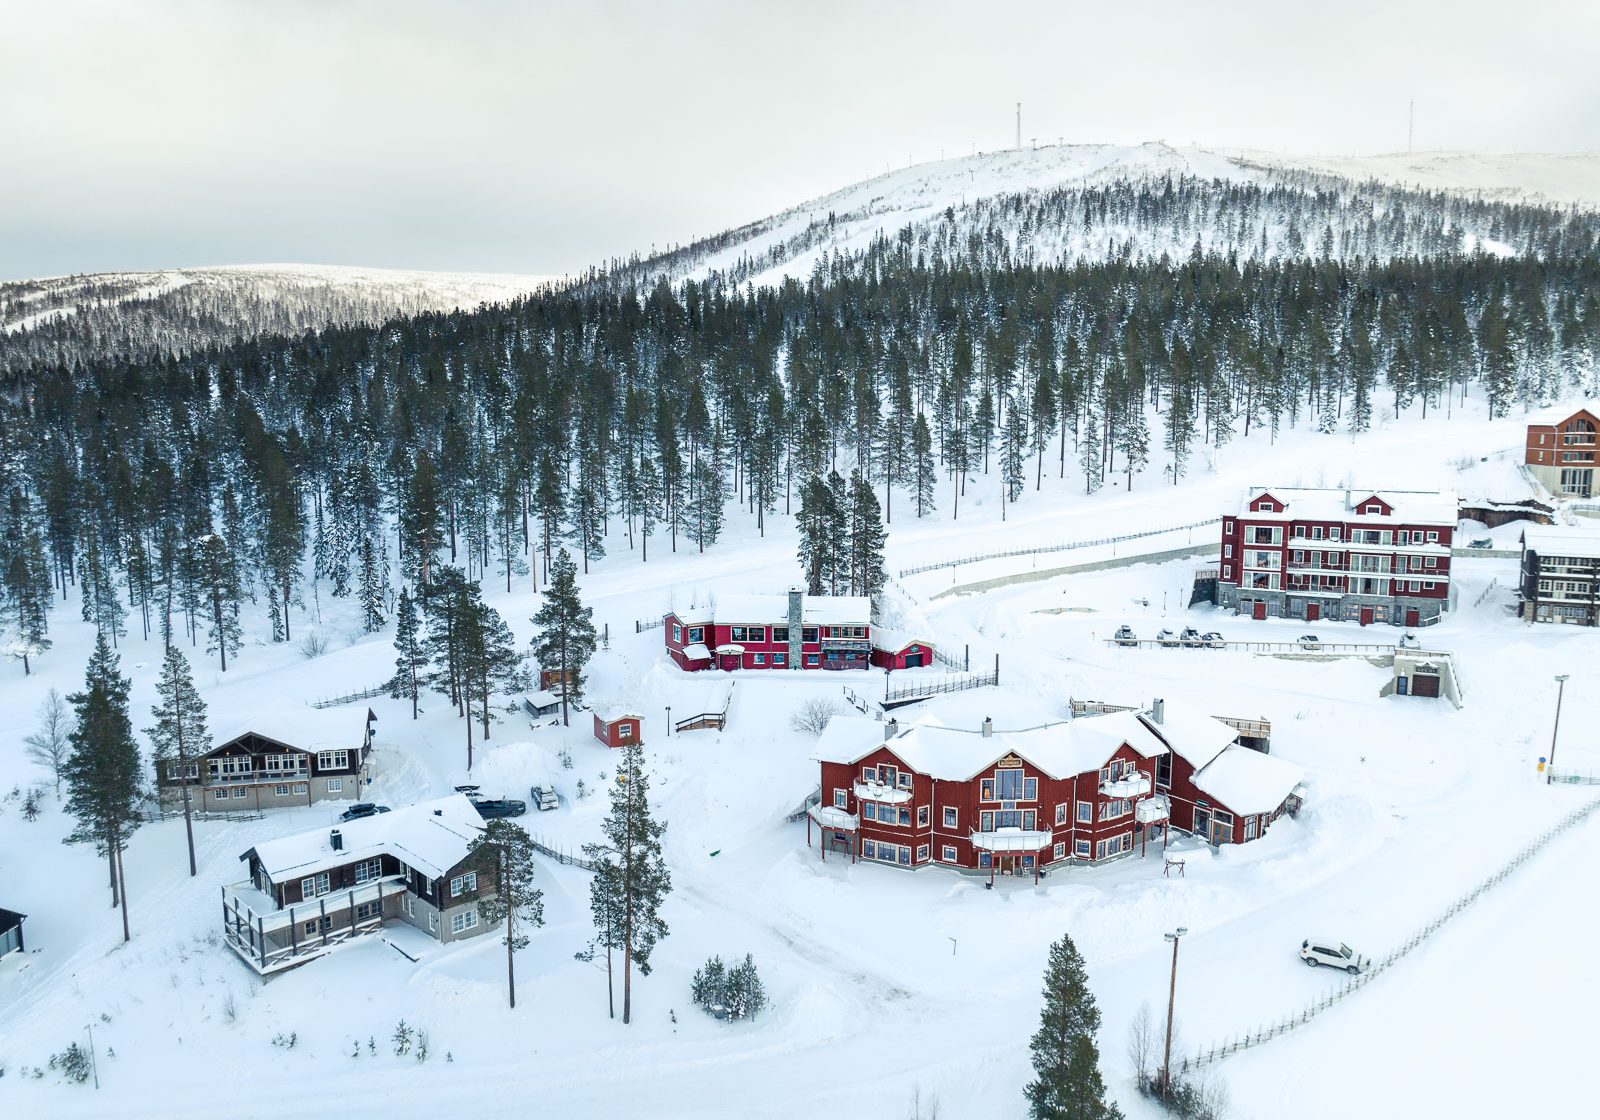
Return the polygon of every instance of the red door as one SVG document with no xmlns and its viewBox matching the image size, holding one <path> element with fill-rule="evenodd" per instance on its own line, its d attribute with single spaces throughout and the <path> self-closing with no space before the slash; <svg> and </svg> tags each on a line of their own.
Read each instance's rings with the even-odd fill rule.
<svg viewBox="0 0 1600 1120">
<path fill-rule="evenodd" d="M 1253 604 L 1252 618 L 1256 620 L 1265 620 L 1267 617 L 1267 605 L 1265 601 L 1255 601 Z"/>
<path fill-rule="evenodd" d="M 1362 607 L 1359 613 L 1359 622 L 1362 627 L 1367 626 L 1373 623 L 1374 619 L 1374 612 L 1372 608 L 1368 607 Z"/>
<path fill-rule="evenodd" d="M 1415 628 L 1419 626 L 1420 620 L 1420 613 L 1419 609 L 1413 608 L 1407 608 L 1405 612 L 1405 624 L 1407 628 Z"/>
<path fill-rule="evenodd" d="M 1320 604 L 1316 602 L 1308 602 L 1306 609 L 1306 617 L 1308 622 L 1318 621 L 1320 617 Z"/>
</svg>

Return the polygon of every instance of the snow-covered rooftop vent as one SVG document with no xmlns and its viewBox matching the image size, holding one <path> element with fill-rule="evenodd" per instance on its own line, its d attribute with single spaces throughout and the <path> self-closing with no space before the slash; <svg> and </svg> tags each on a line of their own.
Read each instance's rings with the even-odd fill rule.
<svg viewBox="0 0 1600 1120">
<path fill-rule="evenodd" d="M 891 717 L 884 723 L 884 740 L 887 741 L 895 737 L 899 731 L 899 724 L 896 718 Z"/>
<path fill-rule="evenodd" d="M 1160 725 L 1164 723 L 1165 708 L 1163 698 L 1155 698 L 1152 702 L 1150 713 L 1151 719 L 1156 725 Z"/>
<path fill-rule="evenodd" d="M 981 729 L 982 737 L 992 737 L 993 733 L 992 717 L 985 717 Z"/>
</svg>

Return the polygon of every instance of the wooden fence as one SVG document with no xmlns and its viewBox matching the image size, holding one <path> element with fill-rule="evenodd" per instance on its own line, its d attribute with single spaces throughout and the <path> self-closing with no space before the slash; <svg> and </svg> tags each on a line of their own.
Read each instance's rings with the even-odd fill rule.
<svg viewBox="0 0 1600 1120">
<path fill-rule="evenodd" d="M 928 699 L 936 695 L 989 686 L 999 686 L 999 658 L 996 654 L 994 669 L 988 672 L 949 674 L 937 679 L 921 679 L 900 688 L 887 688 L 880 706 L 888 709 Z"/>
<path fill-rule="evenodd" d="M 1215 517 L 1200 521 L 1117 536 L 1072 541 L 1041 547 L 976 554 L 933 562 L 900 570 L 898 574 L 901 578 L 947 567 L 954 567 L 994 559 L 1047 554 L 1092 547 L 1116 544 L 1122 542 L 1217 525 L 1221 519 Z"/>
<path fill-rule="evenodd" d="M 374 687 L 336 697 L 324 698 L 310 702 L 311 708 L 324 709 L 371 698 L 390 695 L 391 682 L 385 682 Z"/>
<path fill-rule="evenodd" d="M 1243 1050 L 1258 1046 L 1292 1030 L 1333 1007 L 1399 962 L 1480 897 L 1497 886 L 1551 842 L 1585 821 L 1600 809 L 1600 798 L 1572 811 L 1530 843 L 1492 874 L 1455 900 L 1442 912 L 1405 942 L 1381 958 L 1375 958 L 1364 971 L 1346 980 L 1333 992 L 1276 1022 L 1235 1036 L 1231 1040 L 1200 1049 L 1193 1058 L 1184 1059 L 1173 1072 L 1182 1075 L 1215 1063 Z"/>
<path fill-rule="evenodd" d="M 597 867 L 595 861 L 576 855 L 544 842 L 541 838 L 532 838 L 530 842 L 533 848 L 539 853 L 564 865 L 575 866 L 591 872 L 595 871 Z"/>
</svg>

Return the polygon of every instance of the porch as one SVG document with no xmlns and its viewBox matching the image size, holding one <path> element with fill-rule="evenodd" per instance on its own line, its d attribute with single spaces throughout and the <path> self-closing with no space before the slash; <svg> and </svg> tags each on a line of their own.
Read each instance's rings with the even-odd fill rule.
<svg viewBox="0 0 1600 1120">
<path fill-rule="evenodd" d="M 819 845 L 821 858 L 824 862 L 830 846 L 835 852 L 848 852 L 852 863 L 856 861 L 858 848 L 859 820 L 857 816 L 837 807 L 815 804 L 807 806 L 807 847 L 811 845 L 811 827 L 814 822 L 819 828 Z"/>
<path fill-rule="evenodd" d="M 400 897 L 405 893 L 403 876 L 390 876 L 284 908 L 277 907 L 274 899 L 247 881 L 222 887 L 224 939 L 245 964 L 264 977 L 295 967 L 327 952 L 350 939 L 377 931 L 387 918 L 399 916 Z"/>
</svg>

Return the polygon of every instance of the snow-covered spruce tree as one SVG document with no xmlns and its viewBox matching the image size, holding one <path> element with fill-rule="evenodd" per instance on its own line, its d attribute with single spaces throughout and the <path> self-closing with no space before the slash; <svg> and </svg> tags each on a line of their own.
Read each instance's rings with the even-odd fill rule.
<svg viewBox="0 0 1600 1120">
<path fill-rule="evenodd" d="M 650 957 L 656 945 L 669 931 L 659 912 L 672 886 L 662 853 L 661 838 L 667 826 L 652 817 L 648 795 L 649 786 L 642 747 L 636 742 L 626 747 L 610 795 L 610 810 L 601 827 L 605 843 L 584 845 L 585 855 L 599 864 L 591 885 L 591 909 L 597 918 L 597 931 L 607 945 L 620 949 L 623 960 L 623 1023 L 631 1019 L 631 977 L 636 966 L 642 977 L 650 973 Z M 608 990 L 610 972 L 608 947 Z"/>
<path fill-rule="evenodd" d="M 827 485 L 820 476 L 813 475 L 802 482 L 796 525 L 799 540 L 797 552 L 808 595 L 820 595 L 825 593 L 832 574 L 832 544 L 830 536 L 837 524 L 832 508 L 832 497 Z"/>
<path fill-rule="evenodd" d="M 362 611 L 363 628 L 366 633 L 374 633 L 382 629 L 386 623 L 384 614 L 383 585 L 384 579 L 379 565 L 384 563 L 376 554 L 372 537 L 363 537 L 359 549 L 360 558 L 359 569 L 359 593 Z"/>
<path fill-rule="evenodd" d="M 707 457 L 695 462 L 691 470 L 692 495 L 686 505 L 686 534 L 702 553 L 708 545 L 714 545 L 721 534 L 727 493 L 725 477 Z"/>
<path fill-rule="evenodd" d="M 206 754 L 212 748 L 206 724 L 206 707 L 196 691 L 188 663 L 176 646 L 169 646 L 166 650 L 156 688 L 161 702 L 151 709 L 156 723 L 146 730 L 157 766 L 166 768 L 170 777 L 175 768 L 181 785 L 191 878 L 197 874 L 197 868 L 192 826 L 192 806 L 189 779 L 190 760 Z"/>
<path fill-rule="evenodd" d="M 86 673 L 84 690 L 67 697 L 74 708 L 76 724 L 70 735 L 71 748 L 63 772 L 68 791 L 65 809 L 77 822 L 65 843 L 93 843 L 106 854 L 111 867 L 115 900 L 120 900 L 125 941 L 130 939 L 125 878 L 121 859 L 128 837 L 141 824 L 138 809 L 144 786 L 139 752 L 133 737 L 128 707 L 129 682 L 119 674 L 119 662 L 104 634 L 99 634 Z"/>
<path fill-rule="evenodd" d="M 1002 427 L 1002 441 L 1001 462 L 1005 500 L 1009 504 L 1014 504 L 1022 495 L 1025 485 L 1025 460 L 1029 447 L 1029 430 L 1027 413 L 1016 406 L 1015 401 L 1007 398 L 1005 406 L 1005 417 Z"/>
<path fill-rule="evenodd" d="M 53 600 L 52 579 L 40 532 L 21 492 L 13 490 L 0 534 L 0 600 L 0 609 L 10 622 L 13 651 L 23 662 L 25 676 L 31 673 L 30 657 L 48 650 L 52 643 L 47 637 L 49 608 Z"/>
<path fill-rule="evenodd" d="M 213 533 L 200 542 L 198 561 L 199 577 L 198 586 L 202 589 L 203 603 L 208 619 L 206 652 L 219 654 L 221 671 L 226 673 L 229 654 L 237 655 L 243 637 L 239 620 L 241 591 L 237 569 L 229 546 L 220 535 Z"/>
<path fill-rule="evenodd" d="M 515 1009 L 514 954 L 529 944 L 528 934 L 518 930 L 518 922 L 525 928 L 535 928 L 544 924 L 542 892 L 534 886 L 535 868 L 533 844 L 528 834 L 520 825 L 505 819 L 494 819 L 487 823 L 482 834 L 472 843 L 468 854 L 480 854 L 493 869 L 495 892 L 489 896 L 480 896 L 477 909 L 485 925 L 505 924 L 504 943 L 507 949 L 508 1005 Z"/>
<path fill-rule="evenodd" d="M 1025 1089 L 1032 1120 L 1120 1120 L 1122 1113 L 1105 1099 L 1105 1086 L 1098 1068 L 1096 1037 L 1100 1024 L 1099 1012 L 1088 986 L 1083 962 L 1069 935 L 1065 935 L 1050 948 L 1044 980 L 1041 1025 L 1029 1044 L 1035 1077 Z"/>
<path fill-rule="evenodd" d="M 852 471 L 850 509 L 850 594 L 873 597 L 880 594 L 887 580 L 884 562 L 886 535 L 876 494 L 868 481 L 859 470 Z"/>
<path fill-rule="evenodd" d="M 406 587 L 402 587 L 396 613 L 396 634 L 394 640 L 396 655 L 396 672 L 391 682 L 390 695 L 396 699 L 409 699 L 413 706 L 413 720 L 418 718 L 420 691 L 427 665 L 427 658 L 423 647 L 416 604 Z"/>
<path fill-rule="evenodd" d="M 932 436 L 926 417 L 919 411 L 912 425 L 911 448 L 914 504 L 919 518 L 936 510 L 935 498 L 936 468 L 932 448 Z"/>
<path fill-rule="evenodd" d="M 712 955 L 694 974 L 691 981 L 691 996 L 694 1003 L 703 1007 L 709 1015 L 718 1008 L 726 1006 L 727 968 L 719 955 Z"/>
<path fill-rule="evenodd" d="M 1103 452 L 1101 438 L 1103 416 L 1102 401 L 1098 392 L 1091 390 L 1084 393 L 1083 435 L 1078 446 L 1079 463 L 1083 474 L 1086 494 L 1091 494 L 1100 489 L 1102 481 L 1102 467 Z"/>
<path fill-rule="evenodd" d="M 756 1017 L 767 1005 L 766 992 L 758 974 L 751 955 L 747 953 L 743 961 L 727 972 L 724 1001 L 729 1019 L 737 1020 Z"/>
<path fill-rule="evenodd" d="M 541 668 L 559 670 L 567 684 L 563 691 L 563 725 L 569 725 L 569 704 L 583 698 L 586 668 L 595 651 L 597 643 L 591 608 L 583 605 L 576 582 L 576 565 L 564 547 L 558 551 L 550 569 L 550 579 L 544 593 L 544 602 L 531 620 L 537 629 L 533 647 Z"/>
</svg>

